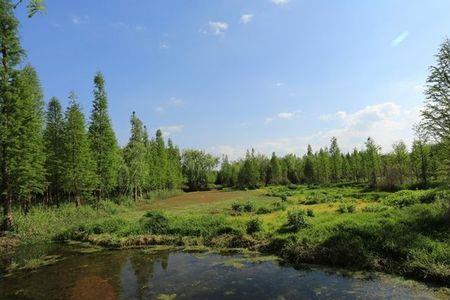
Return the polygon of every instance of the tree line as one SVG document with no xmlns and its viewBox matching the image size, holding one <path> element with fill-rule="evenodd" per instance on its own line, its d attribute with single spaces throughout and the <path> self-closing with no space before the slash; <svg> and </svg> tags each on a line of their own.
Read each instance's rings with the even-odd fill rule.
<svg viewBox="0 0 450 300">
<path fill-rule="evenodd" d="M 438 145 L 427 143 L 419 138 L 413 142 L 411 151 L 408 152 L 406 144 L 401 141 L 394 144 L 392 151 L 386 154 L 381 153 L 381 149 L 371 137 L 367 139 L 364 150 L 355 149 L 348 153 L 343 153 L 340 149 L 336 138 L 332 138 L 329 147 L 322 148 L 314 152 L 312 147 L 308 145 L 306 154 L 300 157 L 292 153 L 279 158 L 274 152 L 271 157 L 260 154 L 256 154 L 254 150 L 247 152 L 245 158 L 234 162 L 229 162 L 228 158 L 224 156 L 217 178 L 217 183 L 226 187 L 253 188 L 270 185 L 280 185 L 307 183 L 312 184 L 360 183 L 366 183 L 372 188 L 380 188 L 388 190 L 394 190 L 406 185 L 427 186 L 431 181 L 435 181 L 442 176 Z"/>
</svg>

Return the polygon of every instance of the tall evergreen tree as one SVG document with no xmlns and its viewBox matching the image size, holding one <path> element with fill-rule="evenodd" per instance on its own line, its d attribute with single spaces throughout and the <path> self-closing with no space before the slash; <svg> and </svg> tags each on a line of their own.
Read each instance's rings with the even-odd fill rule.
<svg viewBox="0 0 450 300">
<path fill-rule="evenodd" d="M 342 169 L 342 159 L 340 150 L 337 142 L 337 138 L 335 137 L 334 136 L 331 140 L 330 150 L 329 148 L 331 163 L 331 177 L 333 182 L 338 182 L 340 178 Z"/>
<path fill-rule="evenodd" d="M 183 182 L 181 162 L 181 157 L 179 149 L 174 145 L 171 139 L 168 139 L 167 154 L 168 164 L 167 169 L 168 167 L 168 176 L 167 187 L 170 189 L 177 189 L 181 188 Z"/>
<path fill-rule="evenodd" d="M 269 166 L 268 175 L 268 183 L 271 184 L 277 184 L 281 183 L 282 179 L 282 170 L 280 162 L 278 158 L 275 153 L 273 151 Z"/>
<path fill-rule="evenodd" d="M 153 153 L 155 157 L 155 163 L 153 166 L 153 170 L 151 170 L 154 174 L 156 181 L 156 189 L 162 189 L 166 188 L 166 184 L 168 176 L 168 165 L 166 149 L 164 140 L 162 135 L 162 131 L 158 129 L 156 132 L 156 135 L 154 143 L 154 151 Z"/>
<path fill-rule="evenodd" d="M 44 118 L 43 107 L 43 96 L 39 80 L 36 72 L 32 67 L 26 66 L 23 70 L 18 73 L 12 84 L 13 88 L 13 92 L 18 99 L 17 104 L 17 109 L 18 113 L 17 117 L 20 124 L 20 139 L 18 144 L 19 150 L 15 158 L 15 167 L 17 174 L 17 183 L 15 191 L 21 200 L 21 204 L 25 207 L 29 207 L 32 199 L 37 195 L 42 194 L 45 188 L 45 174 L 44 165 L 45 159 L 43 139 Z"/>
<path fill-rule="evenodd" d="M 369 183 L 372 188 L 374 188 L 378 186 L 378 178 L 380 170 L 380 150 L 381 150 L 380 146 L 376 145 L 373 139 L 369 137 L 365 143 L 366 149 L 365 153 L 369 178 Z"/>
<path fill-rule="evenodd" d="M 116 188 L 119 168 L 119 158 L 118 143 L 108 113 L 108 103 L 103 74 L 99 72 L 95 75 L 94 82 L 94 96 L 93 107 L 90 119 L 90 123 L 88 131 L 91 149 L 96 168 L 96 174 L 99 178 L 97 188 L 98 194 L 101 198 Z"/>
<path fill-rule="evenodd" d="M 126 190 L 131 193 L 135 201 L 142 196 L 143 189 L 145 184 L 148 172 L 148 164 L 146 160 L 147 156 L 146 153 L 147 153 L 144 141 L 145 136 L 144 127 L 141 120 L 136 115 L 133 111 L 131 118 L 131 136 L 128 143 L 123 152 L 125 169 L 124 170 L 125 175 L 123 175 L 126 179 Z"/>
<path fill-rule="evenodd" d="M 39 137 L 42 133 L 42 128 L 39 120 L 42 120 L 42 97 L 37 77 L 32 67 L 27 67 L 23 70 L 18 69 L 25 53 L 21 47 L 18 32 L 19 23 L 14 14 L 14 10 L 21 2 L 14 4 L 8 0 L 0 0 L 0 19 L 1 29 L 0 40 L 0 59 L 1 63 L 0 70 L 0 195 L 4 215 L 2 225 L 3 229 L 10 230 L 13 225 L 12 204 L 20 198 L 25 198 L 29 201 L 30 193 L 42 191 L 42 183 L 38 183 L 43 176 L 43 172 L 39 171 L 42 160 L 42 151 L 39 147 Z M 30 142 L 25 140 L 31 138 Z"/>
<path fill-rule="evenodd" d="M 46 158 L 45 163 L 46 173 L 46 177 L 48 184 L 48 196 L 52 201 L 59 200 L 63 190 L 64 161 L 65 157 L 64 150 L 64 119 L 61 106 L 59 101 L 56 97 L 49 100 L 46 116 L 46 124 L 44 134 L 44 141 Z"/>
<path fill-rule="evenodd" d="M 65 190 L 75 201 L 79 206 L 83 196 L 88 196 L 97 185 L 98 179 L 95 173 L 95 164 L 92 155 L 89 141 L 86 129 L 85 119 L 77 100 L 75 93 L 71 92 L 70 97 L 70 103 L 65 114 L 64 139 L 64 150 L 65 154 L 64 167 L 64 186 Z"/>
</svg>

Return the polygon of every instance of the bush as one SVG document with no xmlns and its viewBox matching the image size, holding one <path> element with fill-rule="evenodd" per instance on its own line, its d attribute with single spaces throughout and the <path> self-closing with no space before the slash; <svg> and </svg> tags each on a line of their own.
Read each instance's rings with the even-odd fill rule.
<svg viewBox="0 0 450 300">
<path fill-rule="evenodd" d="M 287 195 L 283 194 L 285 195 L 281 195 L 281 197 L 280 197 L 283 202 L 286 202 L 288 199 Z"/>
<path fill-rule="evenodd" d="M 253 234 L 262 230 L 262 223 L 258 218 L 254 218 L 254 219 L 249 220 L 246 225 L 246 232 L 249 234 Z"/>
<path fill-rule="evenodd" d="M 308 217 L 315 217 L 315 214 L 313 210 L 311 209 L 307 209 L 307 213 L 306 211 Z"/>
<path fill-rule="evenodd" d="M 389 208 L 388 206 L 380 204 L 372 204 L 367 206 L 362 209 L 363 212 L 380 212 L 388 210 Z"/>
<path fill-rule="evenodd" d="M 308 224 L 305 217 L 306 214 L 304 210 L 298 210 L 294 211 L 289 211 L 287 215 L 288 221 L 287 225 L 291 227 L 291 229 L 295 230 L 296 231 L 302 228 L 304 228 L 308 226 Z"/>
<path fill-rule="evenodd" d="M 171 234 L 183 236 L 194 236 L 211 237 L 223 234 L 241 234 L 242 230 L 240 230 L 234 226 L 222 215 L 188 215 L 184 216 L 179 216 L 173 219 L 170 223 L 170 229 L 168 233 Z"/>
<path fill-rule="evenodd" d="M 249 201 L 245 202 L 247 203 L 234 202 L 232 205 L 232 210 L 236 212 L 250 212 L 254 211 L 254 204 Z"/>
<path fill-rule="evenodd" d="M 260 207 L 256 212 L 256 214 L 267 214 L 272 212 L 273 211 L 269 208 L 265 207 Z"/>
<path fill-rule="evenodd" d="M 168 232 L 169 228 L 169 220 L 168 218 L 163 212 L 159 211 L 148 211 L 141 220 L 141 224 L 144 230 L 149 233 L 154 234 L 164 234 Z"/>
<path fill-rule="evenodd" d="M 355 212 L 356 208 L 354 204 L 346 203 L 344 202 L 340 204 L 338 209 L 337 211 L 341 213 L 351 213 Z"/>
<path fill-rule="evenodd" d="M 400 208 L 402 208 L 413 205 L 423 203 L 433 203 L 443 195 L 447 194 L 445 191 L 437 192 L 434 190 L 420 191 L 404 190 L 388 195 L 383 201 L 384 204 Z"/>
<path fill-rule="evenodd" d="M 275 211 L 284 210 L 282 211 L 286 210 L 286 204 L 280 201 L 275 202 L 273 203 L 274 209 Z"/>
</svg>

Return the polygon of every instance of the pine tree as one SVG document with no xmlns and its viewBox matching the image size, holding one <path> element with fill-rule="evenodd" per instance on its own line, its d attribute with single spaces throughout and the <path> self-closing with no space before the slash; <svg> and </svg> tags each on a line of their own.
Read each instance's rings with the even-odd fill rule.
<svg viewBox="0 0 450 300">
<path fill-rule="evenodd" d="M 365 147 L 366 145 L 366 150 L 365 152 L 367 164 L 367 168 L 369 176 L 369 183 L 372 188 L 376 188 L 378 185 L 378 179 L 380 168 L 380 155 L 379 153 L 381 149 L 380 146 L 376 145 L 373 139 L 369 137 L 366 142 Z"/>
<path fill-rule="evenodd" d="M 96 174 L 99 178 L 97 188 L 99 197 L 102 197 L 108 194 L 116 187 L 118 175 L 119 167 L 118 161 L 119 159 L 118 145 L 108 112 L 108 104 L 103 75 L 100 72 L 95 75 L 94 82 L 94 94 L 93 109 L 91 115 L 89 129 L 89 137 L 91 149 L 96 168 Z"/>
<path fill-rule="evenodd" d="M 342 169 L 342 161 L 341 154 L 337 141 L 336 136 L 331 139 L 330 151 L 331 165 L 331 177 L 333 182 L 338 182 L 340 178 Z"/>
<path fill-rule="evenodd" d="M 158 129 L 156 133 L 156 139 L 155 137 L 154 147 L 155 163 L 152 171 L 156 179 L 156 189 L 165 189 L 168 176 L 168 168 L 167 155 L 164 140 L 162 135 L 162 131 Z"/>
<path fill-rule="evenodd" d="M 72 91 L 69 97 L 70 103 L 65 114 L 64 137 L 64 150 L 65 154 L 64 165 L 64 188 L 67 193 L 74 198 L 77 205 L 81 205 L 81 200 L 83 196 L 89 196 L 92 191 L 98 183 L 98 179 L 95 173 L 95 164 L 92 155 L 89 141 L 86 129 L 85 118 L 77 101 L 75 93 Z"/>
<path fill-rule="evenodd" d="M 275 153 L 273 151 L 269 166 L 268 179 L 268 183 L 271 184 L 280 184 L 282 180 L 282 170 L 280 162 L 278 158 Z"/>
<path fill-rule="evenodd" d="M 145 133 L 143 125 L 140 119 L 136 115 L 133 111 L 131 118 L 131 136 L 128 143 L 123 152 L 125 168 L 126 187 L 133 197 L 135 201 L 140 197 L 142 197 L 142 193 L 148 172 L 148 164 L 146 161 L 146 148 L 144 142 Z"/>
<path fill-rule="evenodd" d="M 258 167 L 253 148 L 251 152 L 247 150 L 245 159 L 244 160 L 238 176 L 238 183 L 239 187 L 244 188 L 255 188 L 259 187 L 261 180 L 260 172 Z"/>
<path fill-rule="evenodd" d="M 168 163 L 168 173 L 169 179 L 168 177 L 167 187 L 170 189 L 177 189 L 181 188 L 183 182 L 181 162 L 181 157 L 179 149 L 173 145 L 172 139 L 168 139 L 167 153 Z"/>
<path fill-rule="evenodd" d="M 17 73 L 12 83 L 13 93 L 18 100 L 16 103 L 17 114 L 16 119 L 20 126 L 18 146 L 18 151 L 16 154 L 14 167 L 17 179 L 14 190 L 24 209 L 30 206 L 32 199 L 39 195 L 43 194 L 45 187 L 45 179 L 44 162 L 45 160 L 43 140 L 43 95 L 38 77 L 34 69 L 30 66 L 26 66 L 24 69 Z"/>
<path fill-rule="evenodd" d="M 47 172 L 46 177 L 48 184 L 48 196 L 52 201 L 59 200 L 62 194 L 64 167 L 64 119 L 61 106 L 59 101 L 56 97 L 49 100 L 46 117 L 46 124 L 44 134 L 44 141 L 46 158 L 45 163 L 45 167 Z"/>
<path fill-rule="evenodd" d="M 314 180 L 315 172 L 313 158 L 314 155 L 313 154 L 312 148 L 309 144 L 307 148 L 307 153 L 305 157 L 304 158 L 304 163 L 303 170 L 305 179 L 307 183 L 312 183 Z"/>
</svg>

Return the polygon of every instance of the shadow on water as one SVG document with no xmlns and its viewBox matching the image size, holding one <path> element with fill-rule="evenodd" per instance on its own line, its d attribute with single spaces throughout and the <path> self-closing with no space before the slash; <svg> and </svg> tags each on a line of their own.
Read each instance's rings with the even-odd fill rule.
<svg viewBox="0 0 450 300">
<path fill-rule="evenodd" d="M 223 255 L 207 253 L 160 252 L 150 253 L 139 249 L 116 251 L 91 251 L 85 249 L 81 251 L 77 248 L 64 246 L 34 246 L 33 249 L 19 249 L 14 258 L 3 261 L 3 269 L 0 280 L 0 299 L 93 299 L 97 300 L 108 299 L 284 299 L 346 299 L 363 298 L 367 299 L 398 298 L 433 299 L 436 295 L 424 286 L 414 287 L 380 274 L 365 273 L 360 276 L 350 275 L 346 272 L 320 267 L 309 267 L 298 269 L 282 265 L 275 260 L 250 258 L 239 255 Z M 8 276 L 4 266 L 37 254 L 58 256 L 59 260 L 46 266 L 32 270 L 18 270 Z"/>
</svg>

